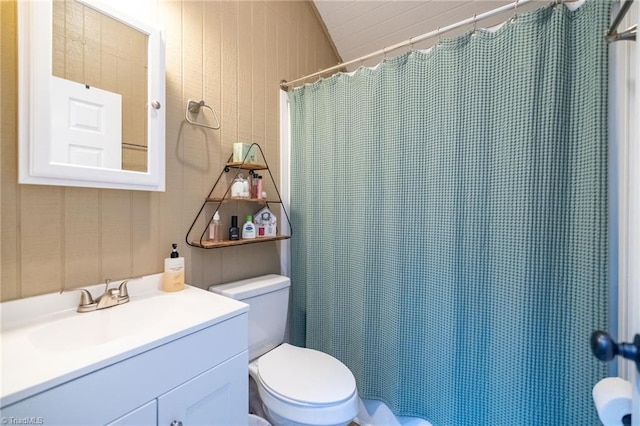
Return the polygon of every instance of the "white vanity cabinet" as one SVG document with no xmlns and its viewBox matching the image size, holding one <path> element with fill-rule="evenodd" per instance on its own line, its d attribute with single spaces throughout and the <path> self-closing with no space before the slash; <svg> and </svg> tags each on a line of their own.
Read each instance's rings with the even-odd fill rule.
<svg viewBox="0 0 640 426">
<path fill-rule="evenodd" d="M 248 415 L 247 396 L 248 384 L 246 380 L 239 380 L 239 372 L 247 376 L 247 356 L 245 352 L 206 372 L 158 398 L 158 425 L 165 425 L 170 426 L 174 421 L 185 426 L 192 425 L 233 425 L 246 424 Z"/>
<path fill-rule="evenodd" d="M 173 425 L 238 425 L 246 423 L 248 409 L 245 402 L 247 398 L 246 391 L 247 384 L 242 380 L 238 380 L 238 372 L 246 373 L 246 354 L 241 354 L 206 372 L 162 395 L 158 398 L 108 424 L 108 426 Z"/>
<path fill-rule="evenodd" d="M 159 339 L 151 339 L 144 345 L 130 344 L 130 350 L 75 370 L 61 378 L 56 377 L 28 389 L 5 396 L 0 409 L 0 416 L 5 424 L 87 425 L 161 425 L 165 426 L 224 425 L 246 425 L 248 417 L 248 378 L 247 325 L 248 307 L 243 304 L 232 306 L 222 299 L 211 299 L 211 293 L 192 288 L 180 295 L 168 296 L 159 315 L 168 318 L 166 324 L 160 321 L 150 326 L 147 335 L 165 330 L 179 320 L 171 321 L 172 315 L 189 315 L 184 309 L 193 312 L 203 312 L 211 306 L 214 310 L 209 320 L 179 331 L 171 333 Z M 49 349 L 38 354 L 42 363 L 50 362 L 50 367 L 81 350 L 60 354 L 63 349 L 59 348 L 57 353 Z M 22 371 L 15 377 L 21 377 L 44 366 L 25 358 L 24 363 L 14 365 Z M 2 366 L 4 379 L 11 370 L 5 359 Z M 104 318 L 112 321 L 120 307 L 116 307 Z M 9 344 L 13 336 L 6 332 L 1 342 Z M 121 347 L 127 346 L 127 337 L 116 343 Z M 83 314 L 87 320 L 89 315 L 101 315 L 97 312 Z M 109 343 L 105 343 L 102 350 L 107 352 Z M 179 304 L 175 309 L 168 302 Z M 98 346 L 86 354 L 93 354 Z M 128 304 L 135 307 L 134 300 Z"/>
<path fill-rule="evenodd" d="M 174 421 L 185 426 L 246 424 L 248 411 L 248 393 L 247 317 L 245 313 L 220 323 L 106 367 L 3 408 L 1 414 L 3 418 L 41 418 L 45 425 L 159 425 L 170 426 Z"/>
<path fill-rule="evenodd" d="M 153 425 L 157 425 L 157 401 L 154 400 L 108 424 L 107 426 L 130 426 Z"/>
</svg>

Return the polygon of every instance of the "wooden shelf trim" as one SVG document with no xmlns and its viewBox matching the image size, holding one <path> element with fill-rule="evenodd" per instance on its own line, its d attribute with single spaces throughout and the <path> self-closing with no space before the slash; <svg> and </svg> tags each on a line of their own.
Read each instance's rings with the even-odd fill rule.
<svg viewBox="0 0 640 426">
<path fill-rule="evenodd" d="M 290 239 L 291 237 L 287 235 L 278 235 L 274 237 L 260 237 L 253 239 L 244 239 L 233 241 L 228 241 L 228 240 L 219 242 L 207 241 L 202 241 L 202 243 L 199 241 L 193 241 L 192 244 L 194 246 L 203 248 L 208 249 L 215 248 L 228 247 L 232 246 L 266 242 L 271 241 L 275 241 L 287 239 Z"/>
<path fill-rule="evenodd" d="M 225 198 L 215 197 L 211 197 L 213 198 L 207 198 L 207 202 L 229 202 L 236 201 L 249 202 L 262 203 L 260 204 L 269 203 L 281 203 L 281 201 L 279 200 L 256 199 L 254 198 L 233 198 L 229 197 Z"/>
<path fill-rule="evenodd" d="M 226 162 L 226 167 L 237 168 L 248 170 L 266 170 L 267 168 L 266 164 L 251 163 L 233 162 L 228 162 L 227 164 Z"/>
</svg>

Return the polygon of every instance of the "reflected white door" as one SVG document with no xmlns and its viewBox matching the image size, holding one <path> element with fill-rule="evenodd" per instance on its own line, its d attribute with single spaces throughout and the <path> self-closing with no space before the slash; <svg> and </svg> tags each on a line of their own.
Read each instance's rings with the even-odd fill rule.
<svg viewBox="0 0 640 426">
<path fill-rule="evenodd" d="M 121 95 L 75 82 L 52 76 L 51 81 L 51 110 L 52 114 L 51 139 L 51 161 L 55 163 L 71 164 L 75 165 L 116 169 L 122 169 L 122 99 Z"/>
</svg>

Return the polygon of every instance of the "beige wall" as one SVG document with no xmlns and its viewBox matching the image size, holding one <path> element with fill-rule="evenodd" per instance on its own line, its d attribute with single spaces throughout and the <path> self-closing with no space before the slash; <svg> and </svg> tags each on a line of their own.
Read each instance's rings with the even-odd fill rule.
<svg viewBox="0 0 640 426">
<path fill-rule="evenodd" d="M 279 176 L 278 82 L 282 79 L 290 80 L 336 63 L 337 59 L 308 2 L 240 1 L 191 1 L 159 1 L 158 25 L 166 30 L 167 65 L 166 192 L 160 193 L 17 184 L 17 134 L 16 5 L 14 1 L 0 1 L 1 35 L 0 98 L 1 176 L 0 196 L 1 206 L 0 249 L 1 263 L 0 300 L 8 300 L 100 282 L 106 278 L 114 279 L 161 272 L 172 242 L 176 242 L 187 263 L 187 281 L 201 287 L 260 274 L 279 272 L 279 261 L 276 243 L 272 242 L 230 248 L 207 250 L 188 247 L 184 242 L 185 233 L 230 153 L 235 141 L 255 141 L 262 146 L 277 180 Z M 222 126 L 219 131 L 206 130 L 183 123 L 186 99 L 204 100 L 220 114 Z M 229 205 L 225 213 L 245 214 L 247 207 Z"/>
</svg>

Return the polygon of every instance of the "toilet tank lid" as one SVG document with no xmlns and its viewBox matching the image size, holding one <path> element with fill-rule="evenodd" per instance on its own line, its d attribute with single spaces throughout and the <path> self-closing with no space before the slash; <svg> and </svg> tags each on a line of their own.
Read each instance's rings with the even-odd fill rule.
<svg viewBox="0 0 640 426">
<path fill-rule="evenodd" d="M 244 300 L 259 295 L 268 293 L 282 289 L 290 286 L 290 281 L 289 277 L 273 274 L 266 275 L 218 285 L 213 285 L 209 287 L 209 291 L 237 300 Z"/>
</svg>

